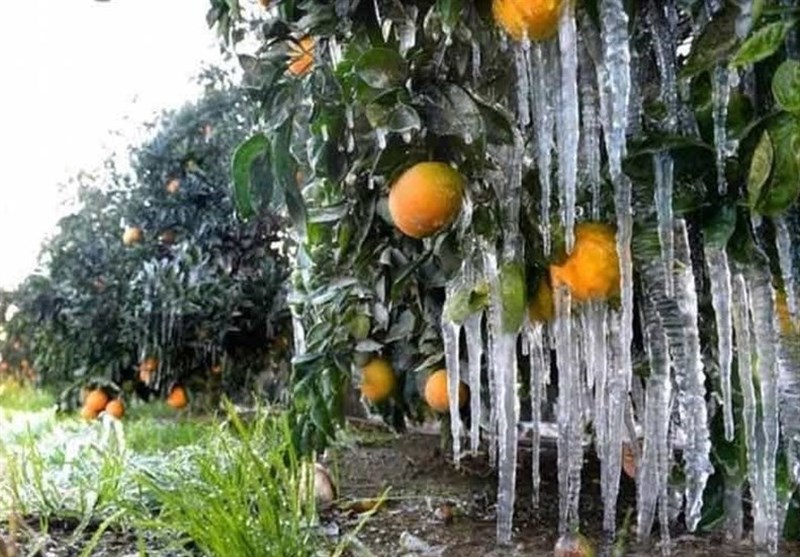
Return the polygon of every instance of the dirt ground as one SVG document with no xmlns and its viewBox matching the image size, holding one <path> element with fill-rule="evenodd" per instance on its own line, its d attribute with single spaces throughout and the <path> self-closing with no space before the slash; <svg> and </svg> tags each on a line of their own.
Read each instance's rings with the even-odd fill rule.
<svg viewBox="0 0 800 557">
<path fill-rule="evenodd" d="M 513 546 L 499 549 L 495 542 L 495 524 L 496 478 L 483 456 L 464 460 L 460 471 L 455 470 L 440 449 L 438 437 L 422 434 L 409 434 L 389 441 L 358 444 L 342 451 L 337 460 L 341 487 L 340 496 L 348 498 L 375 497 L 385 489 L 390 488 L 386 507 L 374 515 L 358 535 L 359 540 L 377 557 L 424 555 L 413 550 L 407 534 L 415 536 L 433 548 L 429 554 L 445 557 L 522 557 L 552 555 L 557 536 L 558 508 L 557 468 L 555 447 L 544 448 L 542 455 L 541 500 L 538 513 L 533 511 L 531 503 L 530 451 L 523 448 L 518 471 L 518 484 Z M 699 556 L 753 557 L 754 550 L 748 541 L 737 544 L 723 543 L 718 536 L 698 536 L 676 533 L 672 545 L 672 556 Z M 596 543 L 602 539 L 602 507 L 599 482 L 588 478 L 599 478 L 598 462 L 587 457 L 581 501 L 582 531 Z M 624 476 L 620 497 L 618 524 L 623 524 L 625 512 L 635 507 L 635 483 Z M 629 544 L 623 554 L 632 557 L 642 557 L 662 554 L 659 546 L 636 547 Z M 779 555 L 800 555 L 800 547 L 784 545 Z M 597 555 L 612 555 L 612 548 L 600 548 Z M 368 553 L 353 551 L 354 557 Z M 631 530 L 629 540 L 636 537 Z"/>
</svg>

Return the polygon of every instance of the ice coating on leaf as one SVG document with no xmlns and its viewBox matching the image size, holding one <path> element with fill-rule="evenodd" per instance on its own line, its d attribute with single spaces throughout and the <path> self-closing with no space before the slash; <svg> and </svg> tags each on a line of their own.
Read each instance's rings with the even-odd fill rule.
<svg viewBox="0 0 800 557">
<path fill-rule="evenodd" d="M 556 126 L 558 141 L 558 149 L 561 222 L 564 228 L 567 253 L 571 252 L 574 241 L 574 235 L 578 156 L 580 136 L 580 113 L 578 101 L 578 43 L 574 1 L 567 0 L 563 8 L 559 23 L 559 44 L 561 65 L 560 104 L 556 117 Z"/>
<path fill-rule="evenodd" d="M 733 327 L 731 309 L 732 290 L 731 283 L 731 274 L 725 249 L 720 247 L 707 244 L 704 249 L 706 263 L 715 317 L 717 333 L 717 343 L 719 355 L 720 378 L 723 401 L 723 412 L 725 439 L 729 441 L 734 439 L 734 428 L 731 377 L 731 372 L 733 353 Z"/>
<path fill-rule="evenodd" d="M 778 400 L 778 372 L 776 346 L 777 340 L 775 325 L 775 296 L 768 269 L 755 265 L 748 270 L 747 282 L 756 358 L 754 373 L 760 387 L 761 417 L 760 429 L 756 434 L 757 445 L 756 450 L 756 488 L 753 499 L 753 538 L 756 545 L 776 554 L 779 534 L 778 525 L 776 483 L 776 461 L 779 437 Z"/>
<path fill-rule="evenodd" d="M 712 73 L 712 96 L 714 131 L 714 138 L 716 157 L 718 193 L 725 196 L 728 187 L 726 175 L 726 160 L 728 156 L 728 147 L 727 124 L 728 106 L 730 99 L 730 75 L 726 64 L 719 64 Z"/>
</svg>

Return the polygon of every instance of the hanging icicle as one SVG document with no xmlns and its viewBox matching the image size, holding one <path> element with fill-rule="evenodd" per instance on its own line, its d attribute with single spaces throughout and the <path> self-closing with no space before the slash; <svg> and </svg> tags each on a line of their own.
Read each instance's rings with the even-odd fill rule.
<svg viewBox="0 0 800 557">
<path fill-rule="evenodd" d="M 733 328 L 731 310 L 732 289 L 731 284 L 731 276 L 727 254 L 724 247 L 715 246 L 707 243 L 704 250 L 716 323 L 719 358 L 721 388 L 723 399 L 723 406 L 724 432 L 726 440 L 732 441 L 734 437 L 733 404 L 732 399 L 731 372 L 733 353 Z"/>
</svg>

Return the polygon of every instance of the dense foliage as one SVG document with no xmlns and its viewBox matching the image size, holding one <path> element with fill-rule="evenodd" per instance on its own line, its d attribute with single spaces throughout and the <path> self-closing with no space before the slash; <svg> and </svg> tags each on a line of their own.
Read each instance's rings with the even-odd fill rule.
<svg viewBox="0 0 800 557">
<path fill-rule="evenodd" d="M 531 154 L 535 133 L 516 108 L 525 105 L 513 57 L 519 52 L 493 23 L 490 0 L 281 1 L 245 7 L 236 1 L 212 0 L 208 20 L 236 51 L 265 119 L 261 130 L 241 146 L 233 162 L 239 210 L 245 215 L 268 200 L 285 200 L 300 242 L 292 279 L 296 328 L 306 333 L 293 364 L 297 425 L 306 448 L 324 441 L 341 415 L 342 393 L 365 359 L 377 353 L 390 360 L 404 387 L 382 411 L 400 423 L 401 413 L 416 417 L 419 380 L 443 360 L 439 326 L 446 282 L 472 254 L 472 238 L 499 244 L 509 232 L 496 191 L 508 175 L 508 152 L 519 139 Z M 704 261 L 704 247 L 726 248 L 736 269 L 768 268 L 779 293 L 785 288 L 775 241 L 776 217 L 783 216 L 795 235 L 798 231 L 796 200 L 800 187 L 798 62 L 789 59 L 788 45 L 796 44 L 795 8 L 777 1 L 719 2 L 718 11 L 708 12 L 713 2 L 681 1 L 674 21 L 664 21 L 656 3 L 624 2 L 630 22 L 634 95 L 624 170 L 634 185 L 636 315 L 633 362 L 642 381 L 649 373 L 639 310 L 643 297 L 642 268 L 660 256 L 654 203 L 658 154 L 669 154 L 674 164 L 673 212 L 687 222 L 699 295 L 700 323 L 709 392 L 719 392 L 715 326 Z M 402 170 L 423 159 L 449 162 L 467 177 L 473 211 L 445 233 L 421 242 L 394 231 L 385 205 L 390 184 Z M 540 231 L 551 228 L 561 254 L 557 211 L 551 211 L 552 223 L 539 220 L 540 180 L 534 160 L 523 160 L 522 212 L 517 226 L 523 231 L 526 283 L 532 293 L 552 259 L 545 256 Z M 715 412 L 713 437 L 715 474 L 704 523 L 720 519 L 722 483 L 741 484 L 747 469 L 742 436 L 726 443 L 721 430 L 722 412 Z M 577 204 L 584 215 L 614 223 L 612 191 L 604 152 L 601 196 L 594 202 L 582 146 Z M 599 1 L 578 2 L 578 22 L 592 66 L 599 64 Z M 718 79 L 727 68 L 740 69 L 743 78 L 733 83 L 727 113 L 715 117 L 725 122 L 721 170 L 715 160 L 720 131 L 714 125 Z M 678 113 L 673 113 L 662 83 L 663 41 L 678 49 Z M 467 295 L 467 313 L 487 302 L 480 287 Z M 783 498 L 793 491 L 783 468 L 778 481 Z M 741 392 L 735 383 L 735 415 L 740 419 Z M 264 161 L 270 172 L 255 176 Z"/>
<path fill-rule="evenodd" d="M 222 71 L 210 69 L 204 77 L 205 91 L 199 101 L 163 115 L 149 127 L 146 141 L 130 147 L 130 170 L 121 171 L 113 159 L 108 161 L 102 174 L 76 177 L 78 196 L 75 210 L 60 220 L 57 232 L 43 248 L 40 269 L 6 298 L 18 310 L 4 326 L 8 340 L 1 350 L 5 360 L 17 368 L 24 357 L 44 384 L 51 385 L 103 379 L 142 393 L 162 392 L 174 381 L 194 383 L 196 387 L 223 384 L 239 394 L 254 387 L 254 378 L 283 358 L 288 339 L 284 284 L 286 276 L 286 245 L 279 216 L 266 208 L 245 224 L 235 217 L 230 193 L 229 162 L 234 147 L 251 133 L 258 117 L 243 93 Z M 156 357 L 157 369 L 144 385 L 138 372 L 140 362 Z"/>
</svg>

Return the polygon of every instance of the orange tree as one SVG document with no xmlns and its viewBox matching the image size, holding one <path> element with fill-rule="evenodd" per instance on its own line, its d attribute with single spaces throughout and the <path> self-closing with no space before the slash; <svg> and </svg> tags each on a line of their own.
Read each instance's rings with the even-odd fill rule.
<svg viewBox="0 0 800 557">
<path fill-rule="evenodd" d="M 375 356 L 389 362 L 398 380 L 393 397 L 377 406 L 399 425 L 403 414 L 416 418 L 420 378 L 443 363 L 440 321 L 448 282 L 471 259 L 473 242 L 508 243 L 519 229 L 523 247 L 512 262 L 524 268 L 524 282 L 534 294 L 530 320 L 553 318 L 551 286 L 566 286 L 579 304 L 586 298 L 611 296 L 609 310 L 618 313 L 617 263 L 610 227 L 577 228 L 572 259 L 563 257 L 573 216 L 563 205 L 565 231 L 539 207 L 556 192 L 543 189 L 549 178 L 536 151 L 529 96 L 542 99 L 553 117 L 559 112 L 559 76 L 532 92 L 519 62 L 531 53 L 510 39 L 551 37 L 555 14 L 535 8 L 560 4 L 504 0 L 334 1 L 288 0 L 247 4 L 234 0 L 211 0 L 208 20 L 236 52 L 264 117 L 261 131 L 242 144 L 233 159 L 234 185 L 240 211 L 245 217 L 267 201 L 286 203 L 299 240 L 292 279 L 297 355 L 294 361 L 294 412 L 301 448 L 323 445 L 341 416 L 341 400 L 351 376 Z M 589 0 L 562 3 L 577 10 L 581 42 L 581 104 L 593 105 L 597 112 L 580 115 L 582 131 L 594 117 L 597 143 L 604 112 L 619 104 L 618 83 L 599 83 L 607 104 L 601 107 L 590 85 L 615 58 L 604 61 L 600 33 L 608 4 L 625 15 L 634 62 L 624 65 L 633 82 L 627 129 L 604 121 L 605 137 L 627 131 L 627 152 L 618 169 L 607 149 L 582 146 L 576 205 L 595 220 L 622 223 L 621 245 L 633 245 L 632 278 L 622 262 L 623 303 L 632 331 L 634 384 L 658 397 L 654 358 L 665 357 L 667 382 L 709 419 L 711 445 L 698 440 L 694 462 L 672 454 L 671 462 L 695 466 L 693 481 L 703 485 L 714 463 L 701 524 L 708 526 L 721 519 L 725 489 L 736 493 L 757 464 L 762 478 L 776 475 L 782 504 L 786 504 L 798 477 L 796 444 L 788 433 L 777 460 L 777 443 L 768 450 L 771 460 L 752 461 L 756 437 L 745 438 L 741 425 L 755 410 L 743 410 L 743 389 L 721 362 L 724 346 L 714 313 L 726 311 L 706 269 L 719 271 L 720 253 L 731 273 L 758 289 L 769 309 L 774 291 L 789 291 L 789 312 L 797 315 L 797 251 L 786 245 L 782 230 L 797 231 L 800 70 L 791 57 L 797 41 L 793 6 L 785 2 L 611 2 Z M 453 165 L 466 180 L 469 200 L 456 224 L 420 241 L 400 233 L 393 225 L 416 237 L 428 236 L 427 228 L 392 217 L 391 187 L 407 169 L 424 160 Z M 780 339 L 782 378 L 758 389 L 765 396 L 781 391 L 781 424 L 786 431 L 800 431 L 796 399 L 798 371 L 790 340 Z M 484 288 L 454 293 L 454 315 L 461 317 L 487 304 Z M 687 395 L 682 362 L 695 339 L 699 391 Z M 759 304 L 744 308 L 743 328 L 758 318 L 757 335 L 770 334 L 769 315 Z M 672 300 L 660 263 L 683 281 L 686 299 Z M 521 167 L 522 187 L 510 199 L 498 195 L 516 167 Z M 779 413 L 774 405 L 763 413 L 772 444 Z M 661 422 L 681 423 L 671 397 Z M 414 201 L 411 221 L 436 204 Z M 631 196 L 610 194 L 628 180 L 632 183 Z M 518 220 L 506 218 L 514 202 L 522 204 Z M 647 462 L 655 478 L 653 447 L 646 444 Z M 521 162 L 507 155 L 525 142 Z M 670 350 L 653 350 L 663 336 Z M 675 473 L 672 486 L 681 486 L 686 477 Z M 545 230 L 555 236 L 551 257 Z M 643 396 L 631 405 L 642 414 Z M 608 257 L 608 265 L 597 265 L 596 255 Z M 757 350 L 769 352 L 771 342 L 761 342 Z M 696 328 L 696 340 L 680 323 Z M 742 343 L 739 357 L 750 357 Z M 727 411 L 719 410 L 717 392 Z M 761 408 L 761 397 L 749 401 Z"/>
<path fill-rule="evenodd" d="M 199 101 L 163 115 L 149 127 L 149 139 L 130 147 L 130 171 L 122 171 L 109 159 L 101 176 L 80 175 L 75 181 L 78 191 L 76 209 L 59 221 L 58 230 L 43 248 L 40 270 L 26 279 L 7 301 L 19 309 L 5 326 L 9 343 L 1 350 L 6 358 L 12 355 L 14 343 L 20 341 L 45 385 L 100 378 L 139 387 L 139 393 L 164 392 L 173 381 L 224 381 L 227 388 L 242 395 L 254 385 L 244 380 L 270 368 L 270 355 L 283 357 L 280 339 L 291 333 L 285 328 L 287 312 L 283 284 L 286 276 L 285 251 L 288 247 L 281 234 L 282 220 L 267 208 L 246 224 L 235 219 L 229 185 L 229 159 L 234 147 L 251 132 L 256 117 L 242 92 L 220 70 L 208 70 L 203 77 L 206 89 Z M 140 362 L 154 369 L 139 374 Z"/>
</svg>

